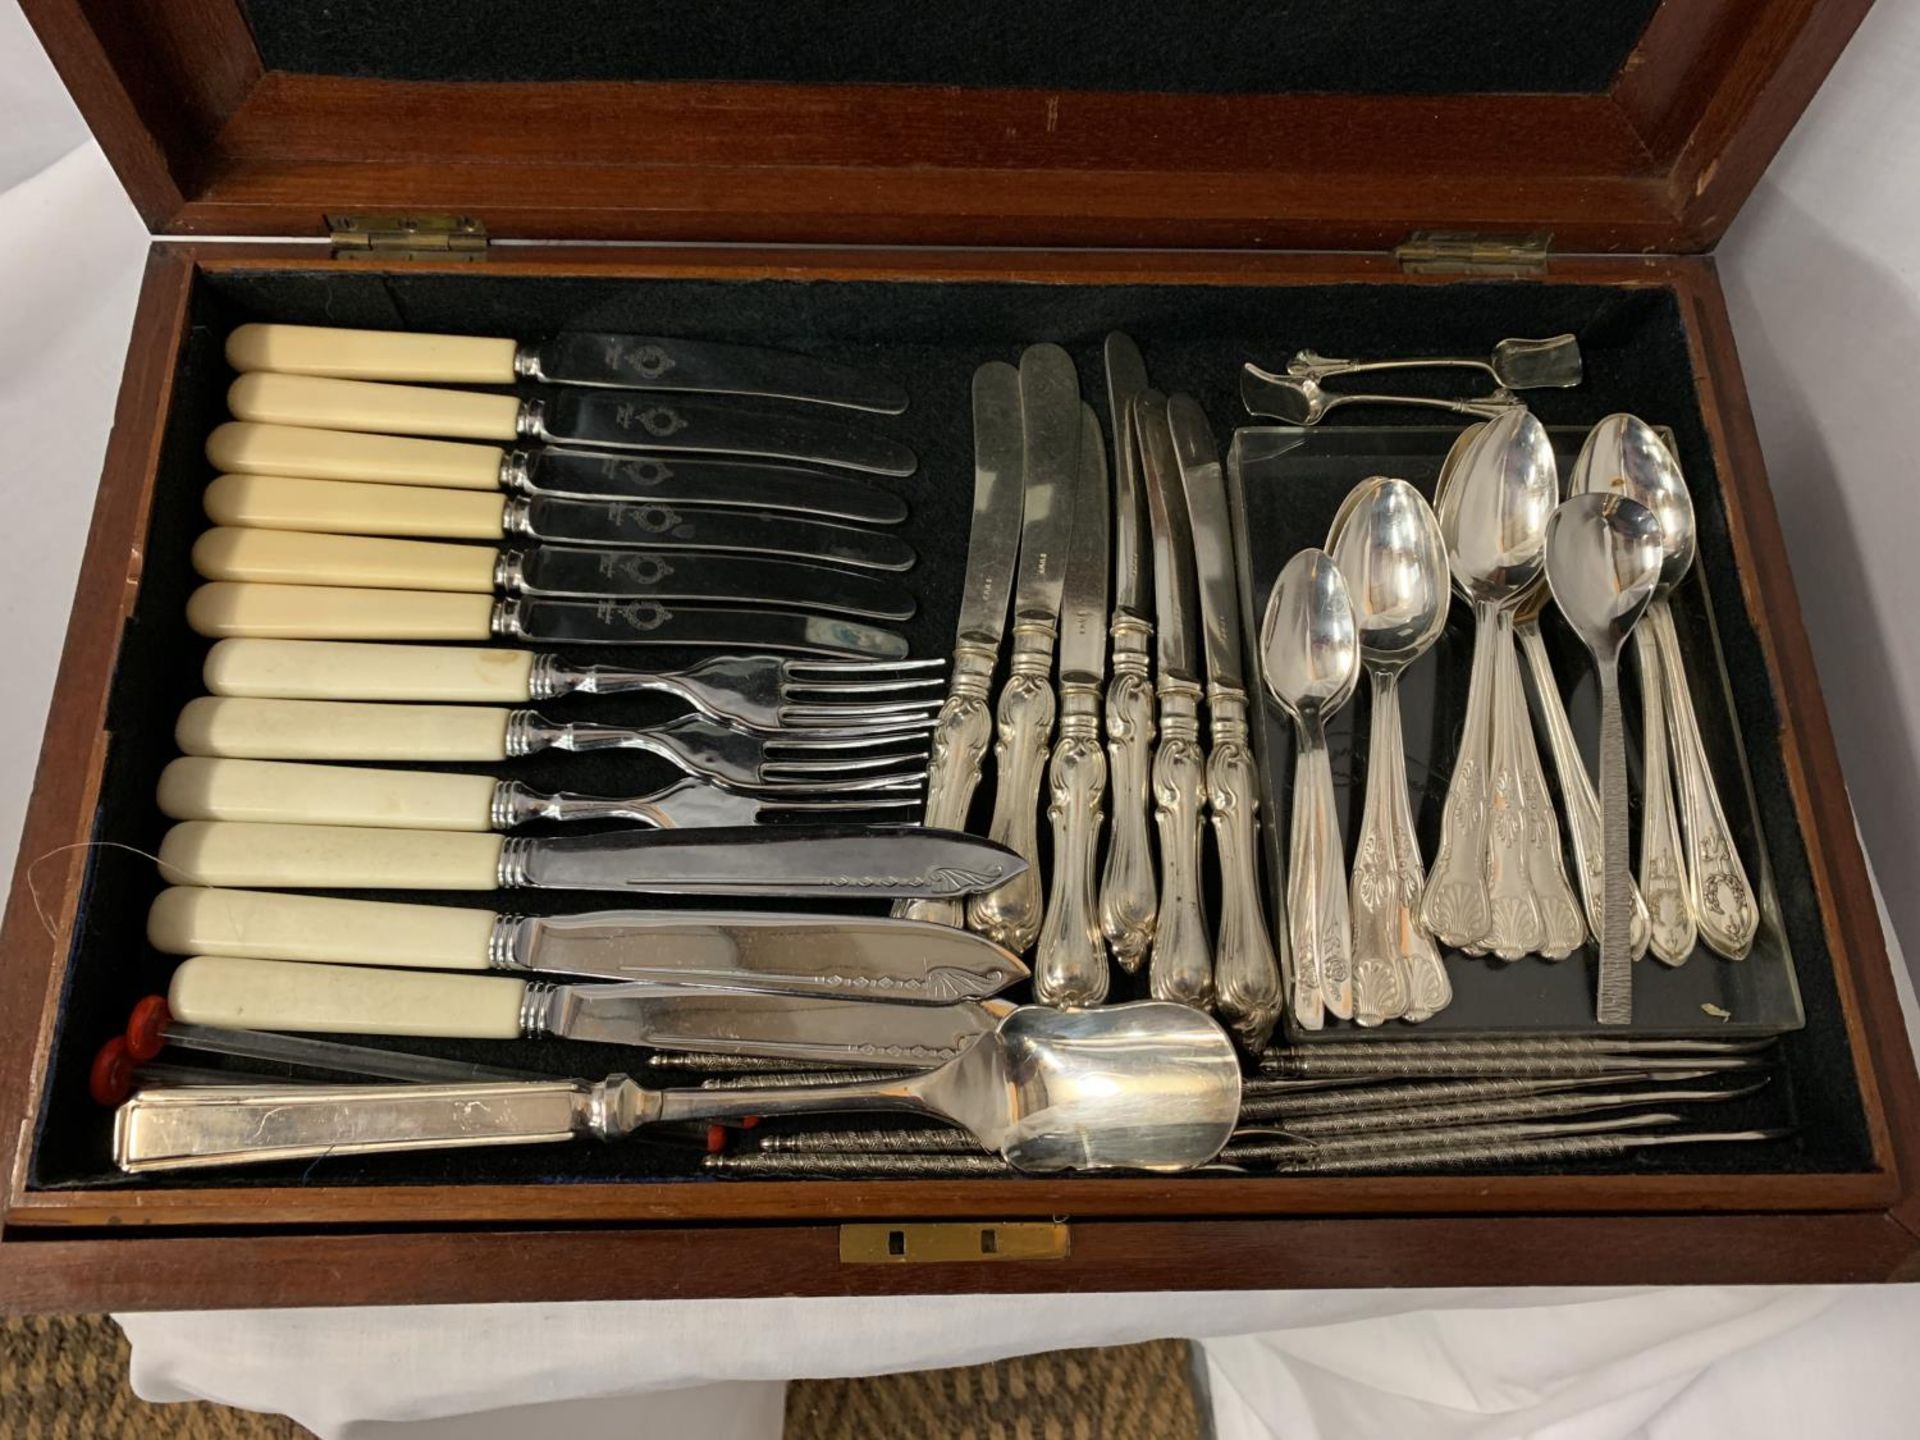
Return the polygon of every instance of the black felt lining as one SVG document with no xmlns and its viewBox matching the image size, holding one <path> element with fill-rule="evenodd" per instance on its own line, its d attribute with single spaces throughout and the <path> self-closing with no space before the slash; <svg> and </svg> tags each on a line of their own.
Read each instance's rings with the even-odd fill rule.
<svg viewBox="0 0 1920 1440">
<path fill-rule="evenodd" d="M 530 0 L 464 0 L 455 11 L 421 0 L 245 0 L 265 68 L 303 73 L 412 81 L 698 81 L 821 84 L 889 83 L 968 87 L 1223 94 L 1348 93 L 1352 94 L 1599 93 L 1607 91 L 1661 0 L 1531 0 L 1341 0 L 1277 0 L 1252 5 L 1231 0 L 1088 4 L 1078 0 L 977 0 L 907 9 L 897 0 L 812 0 L 808 3 L 671 5 L 592 0 L 556 5 Z"/>
<path fill-rule="evenodd" d="M 1781 1042 L 1779 1079 L 1764 1104 L 1719 1116 L 1729 1122 L 1794 1113 L 1798 1138 L 1761 1147 L 1649 1151 L 1627 1161 L 1579 1168 L 1632 1171 L 1844 1171 L 1864 1168 L 1870 1150 L 1808 863 L 1774 737 L 1777 711 L 1764 688 L 1760 645 L 1733 581 L 1724 502 L 1696 402 L 1684 331 L 1675 299 L 1665 290 L 1549 284 L 1257 287 L 672 281 L 261 271 L 201 278 L 164 443 L 139 597 L 114 682 L 97 838 L 151 851 L 166 827 L 151 802 L 155 780 L 172 753 L 171 720 L 195 692 L 204 645 L 183 623 L 191 541 L 203 526 L 198 496 L 208 476 L 200 445 L 221 414 L 228 374 L 219 352 L 224 331 L 247 318 L 533 336 L 560 327 L 620 329 L 774 344 L 888 370 L 911 388 L 913 409 L 879 426 L 910 441 L 923 457 L 919 474 L 896 485 L 914 508 L 902 531 L 923 557 L 909 578 L 924 606 L 907 630 L 917 654 L 946 655 L 955 623 L 971 485 L 968 383 L 974 365 L 1046 338 L 1071 347 L 1090 398 L 1101 394 L 1100 341 L 1120 327 L 1138 339 L 1157 385 L 1197 395 L 1224 439 L 1241 422 L 1234 377 L 1243 358 L 1277 364 L 1300 346 L 1354 354 L 1485 353 L 1498 336 L 1578 332 L 1587 354 L 1588 382 L 1579 390 L 1539 394 L 1535 408 L 1549 425 L 1584 424 L 1623 408 L 1673 427 L 1699 510 L 1701 563 L 1711 575 L 1718 632 L 1741 699 L 1739 721 L 1805 1002 L 1807 1028 Z M 90 1057 L 140 996 L 163 989 L 173 962 L 145 947 L 143 917 L 160 884 L 150 863 L 116 848 L 96 853 L 79 922 L 30 1175 L 35 1187 L 492 1182 L 549 1183 L 698 1177 L 693 1151 L 660 1141 L 353 1158 L 137 1182 L 113 1173 L 109 1118 L 86 1097 Z M 631 1049 L 570 1044 L 414 1042 L 420 1049 L 518 1068 L 596 1076 L 637 1065 Z M 653 788 L 671 773 L 641 756 L 601 755 L 519 761 L 512 770 L 532 783 L 617 794 Z M 409 896 L 392 897 L 547 912 L 594 908 L 594 895 Z M 667 708 L 607 700 L 550 704 L 551 713 L 640 719 Z M 1431 423 L 1431 417 L 1382 411 L 1381 418 Z"/>
</svg>

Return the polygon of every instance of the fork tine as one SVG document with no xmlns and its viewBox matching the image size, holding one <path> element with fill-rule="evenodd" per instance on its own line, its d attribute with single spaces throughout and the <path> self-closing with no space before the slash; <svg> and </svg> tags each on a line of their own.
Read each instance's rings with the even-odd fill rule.
<svg viewBox="0 0 1920 1440">
<path fill-rule="evenodd" d="M 876 775 L 854 775 L 840 774 L 834 779 L 777 778 L 764 773 L 776 767 L 763 767 L 762 783 L 755 789 L 756 798 L 764 800 L 778 796 L 830 795 L 873 792 L 899 794 L 906 785 L 918 789 L 927 772 L 924 768 L 916 771 Z"/>
<path fill-rule="evenodd" d="M 837 725 L 851 729 L 861 727 L 884 727 L 890 723 L 932 726 L 937 720 L 939 701 L 930 700 L 869 705 L 793 704 L 780 706 L 779 714 L 782 727 L 831 728 Z"/>
<path fill-rule="evenodd" d="M 924 753 L 930 746 L 929 726 L 917 726 L 905 729 L 876 729 L 859 732 L 772 732 L 763 738 L 762 752 L 769 757 L 803 755 L 829 751 L 872 750 L 884 747 L 893 747 L 907 753 Z"/>
<path fill-rule="evenodd" d="M 917 808 L 921 803 L 916 797 L 882 798 L 888 792 L 880 791 L 865 797 L 802 799 L 770 798 L 758 801 L 762 809 L 799 812 L 839 812 L 905 808 Z"/>
<path fill-rule="evenodd" d="M 780 727 L 772 730 L 757 730 L 753 732 L 769 743 L 794 736 L 794 732 L 803 732 L 798 737 L 808 741 L 870 743 L 877 739 L 908 738 L 926 734 L 935 728 L 937 717 L 931 713 L 893 712 L 862 718 L 838 714 L 829 706 L 815 723 L 796 724 L 782 711 Z"/>
<path fill-rule="evenodd" d="M 783 683 L 781 690 L 782 698 L 797 698 L 801 696 L 874 695 L 902 695 L 916 703 L 943 700 L 948 685 L 943 677 L 923 679 L 872 680 L 862 681 L 798 681 Z"/>
<path fill-rule="evenodd" d="M 885 772 L 891 767 L 890 778 L 897 779 L 907 775 L 922 777 L 926 774 L 924 756 L 886 755 L 832 760 L 768 760 L 759 767 L 759 783 L 763 785 L 780 785 L 788 778 L 854 774 L 860 772 Z"/>
<path fill-rule="evenodd" d="M 945 667 L 948 662 L 945 658 L 925 659 L 832 661 L 789 659 L 782 661 L 784 678 L 799 679 L 803 672 L 817 675 L 870 674 L 891 671 L 926 671 Z"/>
</svg>

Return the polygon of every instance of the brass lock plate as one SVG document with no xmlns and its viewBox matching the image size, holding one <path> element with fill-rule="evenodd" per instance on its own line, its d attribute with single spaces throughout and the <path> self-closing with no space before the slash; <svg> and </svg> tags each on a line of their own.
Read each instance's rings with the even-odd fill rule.
<svg viewBox="0 0 1920 1440">
<path fill-rule="evenodd" d="M 1057 1222 L 944 1222 L 938 1223 L 866 1224 L 845 1225 L 840 1228 L 840 1258 L 843 1264 L 906 1264 L 1060 1260 L 1070 1255 L 1069 1225 Z"/>
</svg>

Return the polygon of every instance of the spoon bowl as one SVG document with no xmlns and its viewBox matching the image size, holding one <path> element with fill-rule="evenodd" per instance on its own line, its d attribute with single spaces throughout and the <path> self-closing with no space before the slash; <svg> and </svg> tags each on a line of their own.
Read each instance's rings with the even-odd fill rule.
<svg viewBox="0 0 1920 1440">
<path fill-rule="evenodd" d="M 1546 522 L 1558 498 L 1558 476 L 1551 445 L 1543 426 L 1529 411 L 1516 410 L 1490 421 L 1473 435 L 1440 499 L 1439 519 L 1455 577 L 1465 594 L 1477 604 L 1504 603 L 1521 594 L 1539 575 L 1544 557 Z"/>
<path fill-rule="evenodd" d="M 1350 492 L 1329 533 L 1328 548 L 1346 583 L 1363 659 L 1369 667 L 1404 668 L 1427 650 L 1444 630 L 1449 606 L 1449 572 L 1446 543 L 1434 512 L 1415 488 L 1403 480 L 1375 476 Z"/>
<path fill-rule="evenodd" d="M 1272 697 L 1296 719 L 1320 719 L 1340 709 L 1352 695 L 1359 671 L 1359 639 L 1349 593 L 1340 569 L 1324 550 L 1305 549 L 1291 559 L 1275 583 L 1263 617 L 1260 642 L 1263 680 Z"/>
<path fill-rule="evenodd" d="M 1613 493 L 1629 497 L 1652 511 L 1661 528 L 1664 554 L 1659 593 L 1668 594 L 1692 566 L 1696 551 L 1696 527 L 1692 501 L 1678 462 L 1653 428 L 1632 414 L 1613 414 L 1600 421 L 1587 436 L 1570 478 L 1570 493 Z"/>
<path fill-rule="evenodd" d="M 1571 497 L 1554 510 L 1547 528 L 1546 572 L 1556 602 L 1572 628 L 1596 659 L 1607 667 L 1616 663 L 1620 648 L 1648 606 L 1661 579 L 1666 552 L 1659 521 L 1651 509 L 1627 497 L 1611 493 L 1585 493 Z"/>
</svg>

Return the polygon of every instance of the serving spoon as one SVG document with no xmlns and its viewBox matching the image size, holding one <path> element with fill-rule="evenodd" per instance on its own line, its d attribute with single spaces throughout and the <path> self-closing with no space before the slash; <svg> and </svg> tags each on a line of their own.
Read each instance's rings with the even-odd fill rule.
<svg viewBox="0 0 1920 1440">
<path fill-rule="evenodd" d="M 1428 650 L 1445 627 L 1449 603 L 1447 551 L 1438 521 L 1423 497 L 1404 480 L 1374 476 L 1351 491 L 1330 528 L 1328 547 L 1346 582 L 1373 697 L 1363 815 L 1350 884 L 1354 965 L 1354 1009 L 1357 1022 L 1370 1027 L 1393 1018 L 1422 1021 L 1450 1003 L 1453 992 L 1438 952 L 1418 915 L 1426 875 L 1409 801 L 1398 687 L 1399 674 Z"/>
<path fill-rule="evenodd" d="M 115 1163 L 130 1173 L 377 1152 L 562 1141 L 585 1134 L 612 1141 L 648 1124 L 804 1113 L 908 1110 L 959 1125 L 1017 1169 L 1032 1172 L 1115 1169 L 1169 1172 L 1191 1169 L 1214 1159 L 1233 1132 L 1241 1097 L 1241 1070 L 1232 1040 L 1213 1020 L 1185 1005 L 1150 1001 L 1092 1010 L 1017 1009 L 958 1056 L 930 1072 L 859 1083 L 737 1090 L 649 1089 L 620 1074 L 604 1080 L 396 1086 L 231 1086 L 146 1090 L 119 1108 L 115 1128 Z"/>
</svg>

